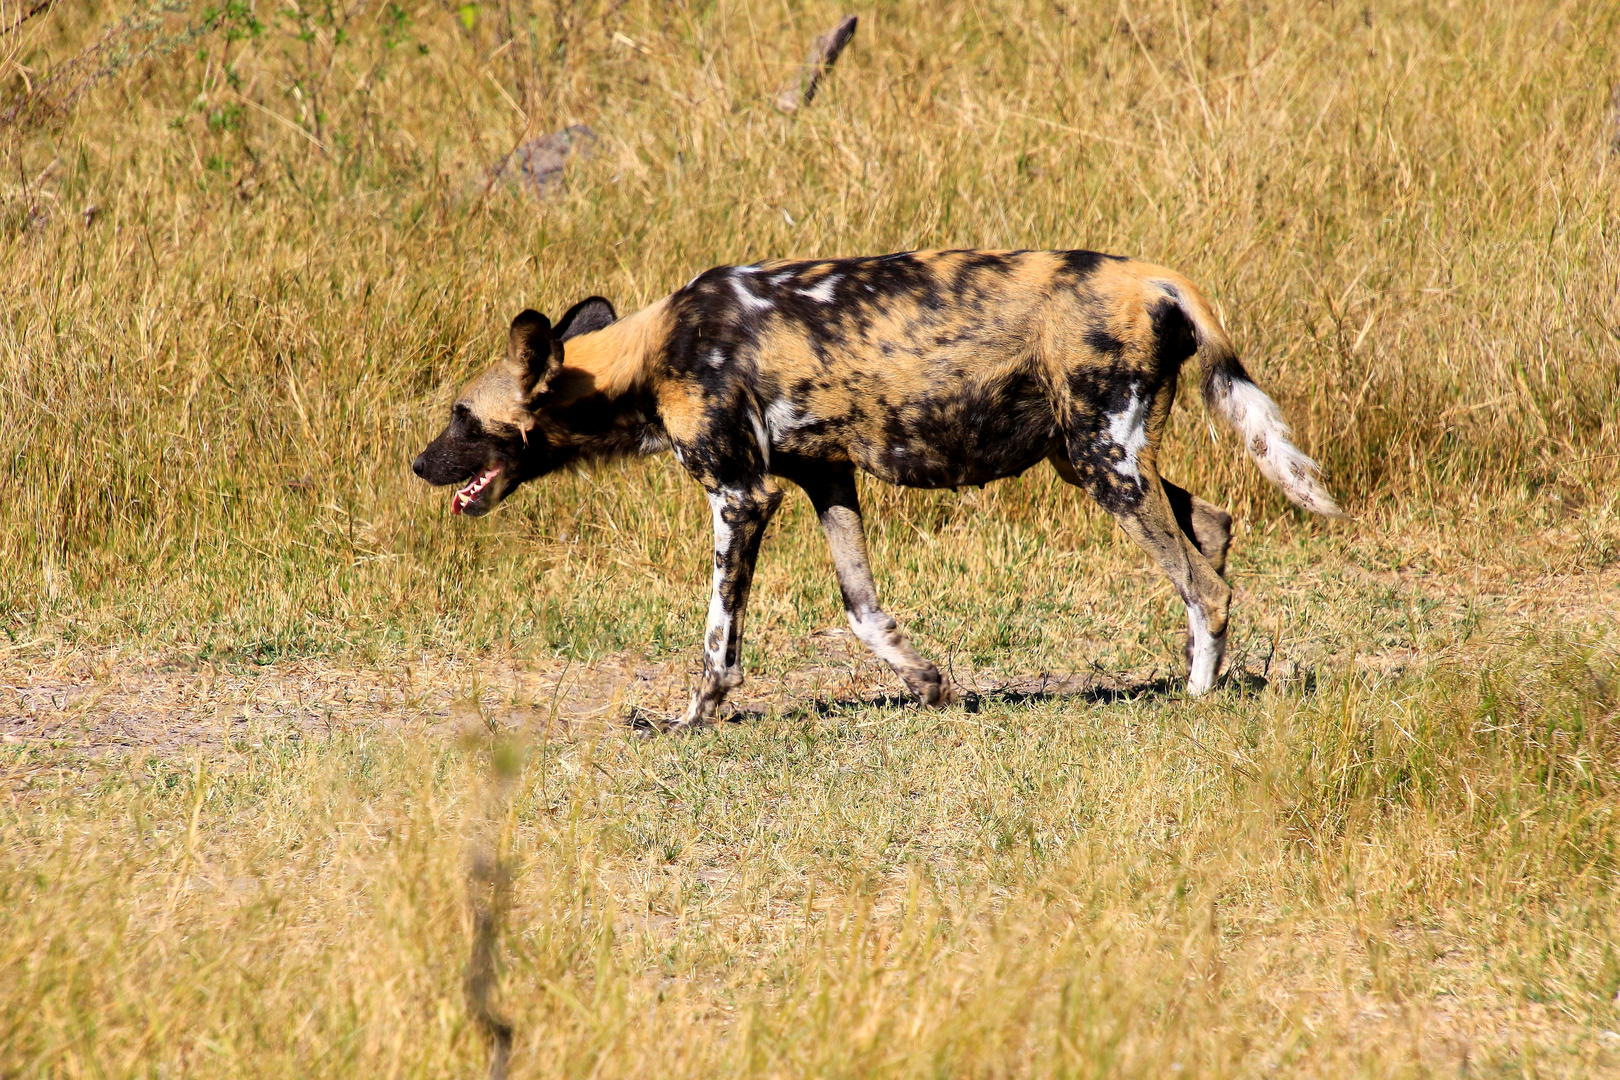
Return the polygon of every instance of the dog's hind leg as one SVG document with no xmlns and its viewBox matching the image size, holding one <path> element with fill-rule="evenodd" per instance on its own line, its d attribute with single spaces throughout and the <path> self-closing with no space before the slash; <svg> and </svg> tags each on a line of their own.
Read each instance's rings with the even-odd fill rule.
<svg viewBox="0 0 1620 1080">
<path fill-rule="evenodd" d="M 746 606 L 759 549 L 767 525 L 782 497 L 782 490 L 766 478 L 746 487 L 717 487 L 708 490 L 714 530 L 714 566 L 707 622 L 702 676 L 684 716 L 672 726 L 677 730 L 696 728 L 709 722 L 729 691 L 744 681 L 740 655 Z"/>
<path fill-rule="evenodd" d="M 1132 511 L 1117 514 L 1124 531 L 1155 557 L 1186 603 L 1189 627 L 1187 650 L 1189 669 L 1187 688 L 1190 694 L 1203 694 L 1214 687 L 1226 646 L 1231 590 L 1216 569 L 1178 525 L 1168 497 L 1149 466 L 1142 504 Z"/>
<path fill-rule="evenodd" d="M 1185 536 L 1194 544 L 1218 575 L 1224 579 L 1231 538 L 1232 517 L 1228 512 L 1188 492 L 1160 475 L 1159 481 L 1163 488 L 1177 525 Z M 1050 459 L 1055 469 L 1066 482 L 1085 490 L 1087 486 L 1063 452 L 1053 453 Z"/>
<path fill-rule="evenodd" d="M 870 563 L 853 469 L 819 466 L 815 478 L 794 477 L 810 497 L 829 543 L 851 631 L 877 656 L 888 664 L 924 706 L 937 707 L 951 703 L 955 698 L 952 688 L 934 664 L 919 656 L 894 619 L 880 607 Z"/>
<path fill-rule="evenodd" d="M 1226 562 L 1231 539 L 1232 518 L 1229 513 L 1188 492 L 1161 476 L 1160 480 L 1176 522 L 1181 530 L 1196 546 L 1218 575 L 1225 577 Z"/>
<path fill-rule="evenodd" d="M 1214 686 L 1225 651 L 1231 591 L 1221 575 L 1229 532 L 1229 516 L 1159 479 L 1152 460 L 1152 445 L 1157 441 L 1149 436 L 1137 444 L 1144 449 L 1132 458 L 1117 453 L 1107 431 L 1073 431 L 1066 435 L 1066 448 L 1052 457 L 1062 478 L 1086 490 L 1102 507 L 1115 515 L 1124 530 L 1159 563 L 1183 599 L 1188 613 L 1188 692 L 1202 695 Z M 1176 510 L 1172 490 L 1189 499 L 1185 524 Z M 1212 513 L 1199 513 L 1200 503 Z"/>
</svg>

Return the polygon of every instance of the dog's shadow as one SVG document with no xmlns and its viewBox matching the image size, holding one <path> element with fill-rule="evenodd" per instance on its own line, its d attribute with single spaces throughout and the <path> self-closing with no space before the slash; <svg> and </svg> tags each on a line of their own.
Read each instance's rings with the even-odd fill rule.
<svg viewBox="0 0 1620 1080">
<path fill-rule="evenodd" d="M 983 690 L 959 689 L 957 701 L 951 708 L 974 715 L 996 706 L 1016 708 L 1052 703 L 1073 703 L 1093 706 L 1185 698 L 1186 680 L 1182 677 L 1161 676 L 1105 683 L 1074 678 L 1039 678 Z M 816 698 L 777 711 L 742 706 L 726 708 L 717 724 L 744 724 L 772 719 L 789 720 L 836 716 L 856 711 L 918 709 L 916 698 L 906 694 L 889 692 L 861 696 Z M 1257 696 L 1270 684 L 1263 675 L 1238 670 L 1223 677 L 1219 691 L 1245 698 Z M 630 708 L 625 715 L 626 724 L 638 734 L 649 736 L 668 733 L 669 720 L 640 708 Z"/>
</svg>

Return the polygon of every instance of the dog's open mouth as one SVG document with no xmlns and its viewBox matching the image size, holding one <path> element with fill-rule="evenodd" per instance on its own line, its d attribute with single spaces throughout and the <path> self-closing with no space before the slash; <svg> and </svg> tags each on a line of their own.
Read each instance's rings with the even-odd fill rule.
<svg viewBox="0 0 1620 1080">
<path fill-rule="evenodd" d="M 461 514 L 478 504 L 485 490 L 496 478 L 500 472 L 500 466 L 495 466 L 483 471 L 465 486 L 456 491 L 452 498 L 451 510 L 453 514 Z"/>
</svg>

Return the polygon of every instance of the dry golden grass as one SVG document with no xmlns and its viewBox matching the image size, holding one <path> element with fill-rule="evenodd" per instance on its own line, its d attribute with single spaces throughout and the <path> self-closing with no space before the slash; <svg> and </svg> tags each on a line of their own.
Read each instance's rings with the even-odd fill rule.
<svg viewBox="0 0 1620 1080">
<path fill-rule="evenodd" d="M 1620 9 L 1611 4 L 952 3 L 872 9 L 814 106 L 790 120 L 768 106 L 833 5 L 439 3 L 61 4 L 0 41 L 0 534 L 0 777 L 0 1075 L 466 1075 L 488 1052 L 462 995 L 472 936 L 468 858 L 496 839 L 512 884 L 490 1002 L 515 1028 L 514 1075 L 1596 1076 L 1620 1071 L 1616 611 L 1620 598 L 1620 211 L 1610 101 Z M 981 695 L 978 706 L 925 715 L 881 700 L 892 683 L 842 635 L 832 574 L 804 500 L 790 499 L 768 542 L 753 607 L 745 722 L 680 743 L 631 738 L 627 710 L 675 711 L 690 676 L 707 581 L 707 511 L 667 459 L 535 484 L 489 521 L 454 520 L 406 467 L 514 311 L 602 293 L 631 310 L 715 263 L 926 246 L 1079 246 L 1149 256 L 1199 280 L 1357 521 L 1327 528 L 1288 509 L 1191 401 L 1178 408 L 1165 471 L 1239 515 L 1232 687 L 1205 702 L 1178 695 L 1180 607 L 1109 522 L 1044 472 L 964 495 L 865 489 L 881 586 L 918 641 Z M 480 178 L 522 138 L 582 121 L 601 139 L 545 202 Z"/>
</svg>

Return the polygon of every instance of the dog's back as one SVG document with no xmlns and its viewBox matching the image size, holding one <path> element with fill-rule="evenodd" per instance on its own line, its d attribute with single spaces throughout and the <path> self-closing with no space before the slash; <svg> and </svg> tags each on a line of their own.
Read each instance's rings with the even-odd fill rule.
<svg viewBox="0 0 1620 1080">
<path fill-rule="evenodd" d="M 1196 348 L 1191 326 L 1157 282 L 1192 288 L 1174 272 L 1132 260 L 1088 252 L 939 251 L 837 260 L 783 261 L 710 269 L 669 298 L 667 345 L 658 363 L 664 378 L 699 391 L 710 406 L 723 402 L 756 421 L 771 452 L 850 462 L 888 482 L 927 487 L 980 483 L 1024 470 L 1050 454 L 1065 426 L 1142 409 Z"/>
</svg>

